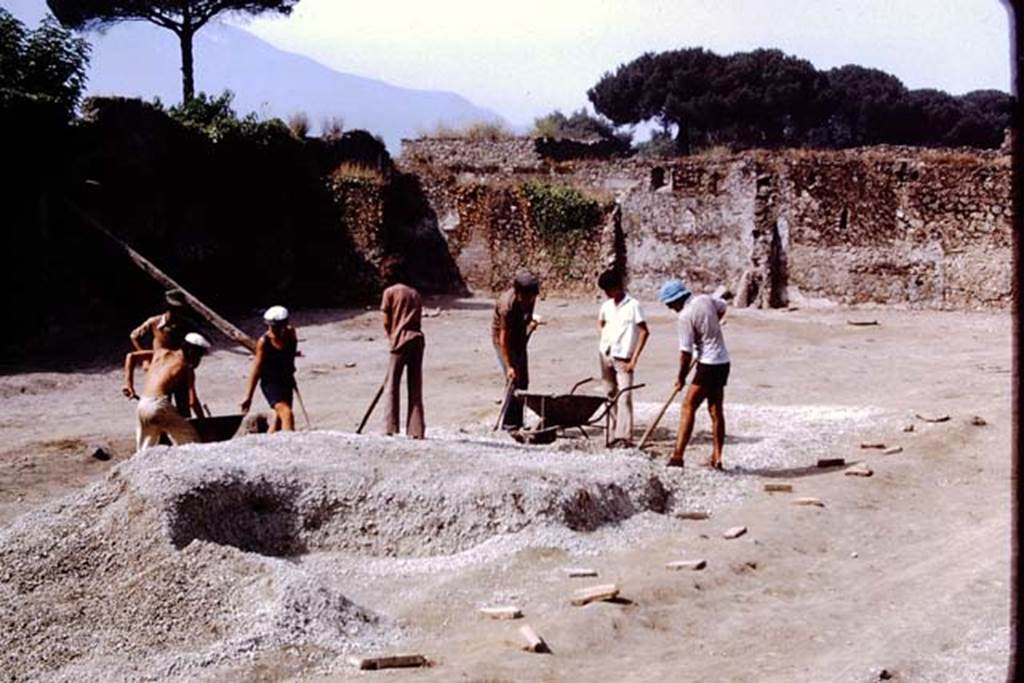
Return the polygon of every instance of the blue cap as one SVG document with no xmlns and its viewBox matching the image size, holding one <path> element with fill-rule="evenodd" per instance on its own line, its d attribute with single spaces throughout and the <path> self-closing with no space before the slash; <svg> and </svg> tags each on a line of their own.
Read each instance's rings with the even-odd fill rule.
<svg viewBox="0 0 1024 683">
<path fill-rule="evenodd" d="M 662 303 L 667 304 L 674 302 L 691 294 L 687 287 L 679 279 L 672 279 L 664 283 L 661 287 L 659 293 L 659 299 Z"/>
</svg>

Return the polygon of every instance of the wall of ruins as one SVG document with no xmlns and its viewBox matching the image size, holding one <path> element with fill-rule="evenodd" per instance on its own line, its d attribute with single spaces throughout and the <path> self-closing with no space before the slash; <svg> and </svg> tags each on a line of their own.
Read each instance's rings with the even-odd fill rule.
<svg viewBox="0 0 1024 683">
<path fill-rule="evenodd" d="M 556 161 L 542 157 L 528 139 L 498 143 L 424 139 L 405 142 L 402 162 L 424 179 L 424 187 L 467 283 L 475 291 L 489 291 L 505 276 L 493 277 L 503 259 L 512 258 L 518 263 L 542 262 L 554 269 L 538 243 L 524 238 L 515 221 L 526 221 L 511 189 L 529 178 L 571 185 L 591 194 L 616 199 L 621 211 L 621 235 L 631 286 L 640 298 L 650 299 L 665 277 L 680 276 L 698 291 L 709 291 L 724 283 L 737 294 L 737 304 L 767 307 L 798 303 L 798 297 L 826 298 L 838 303 L 871 303 L 933 308 L 1008 309 L 1013 297 L 1011 170 L 1009 156 L 996 152 L 878 147 L 840 151 L 759 151 L 658 161 L 635 159 Z M 579 263 L 555 277 L 551 290 L 587 291 L 594 285 L 585 279 L 602 266 L 584 267 L 583 258 L 607 259 L 614 230 L 604 228 L 602 249 L 578 252 Z"/>
<path fill-rule="evenodd" d="M 568 294 L 591 293 L 594 281 L 601 270 L 611 264 L 622 264 L 624 249 L 620 215 L 606 197 L 588 188 L 585 195 L 602 205 L 603 217 L 585 230 L 570 232 L 554 236 L 541 234 L 533 217 L 529 201 L 522 188 L 522 181 L 536 178 L 536 174 L 516 175 L 516 182 L 502 180 L 496 181 L 487 173 L 462 171 L 454 173 L 434 168 L 418 167 L 417 172 L 437 217 L 437 225 L 447 241 L 449 251 L 465 283 L 473 292 L 490 293 L 504 290 L 518 270 L 528 267 L 542 279 L 546 291 Z"/>
</svg>

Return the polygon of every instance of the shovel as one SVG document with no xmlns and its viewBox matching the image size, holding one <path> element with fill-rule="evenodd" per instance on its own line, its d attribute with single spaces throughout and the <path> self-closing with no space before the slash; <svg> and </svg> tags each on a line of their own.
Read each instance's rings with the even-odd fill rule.
<svg viewBox="0 0 1024 683">
<path fill-rule="evenodd" d="M 371 402 L 356 431 L 357 435 L 361 433 L 367 423 L 382 395 L 386 387 L 387 379 L 380 386 Z"/>
<path fill-rule="evenodd" d="M 661 408 L 657 416 L 653 422 L 645 432 L 637 447 L 638 449 L 642 449 L 646 444 L 669 407 L 680 392 L 680 388 L 674 388 L 672 393 L 668 399 Z"/>
<path fill-rule="evenodd" d="M 496 431 L 501 427 L 515 392 L 514 380 L 507 380 L 502 406 L 495 424 L 492 431 Z M 543 323 L 539 316 L 535 315 L 532 317 L 536 324 L 527 334 L 524 347 L 528 344 L 531 337 L 537 326 Z"/>
</svg>

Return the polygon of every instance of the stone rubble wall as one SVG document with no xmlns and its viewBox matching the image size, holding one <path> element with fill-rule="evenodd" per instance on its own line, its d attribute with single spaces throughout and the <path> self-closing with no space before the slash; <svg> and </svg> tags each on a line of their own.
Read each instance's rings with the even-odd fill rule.
<svg viewBox="0 0 1024 683">
<path fill-rule="evenodd" d="M 775 308 L 798 303 L 801 296 L 846 304 L 874 304 L 946 309 L 1008 309 L 1013 299 L 1011 166 L 1009 156 L 1000 152 L 879 147 L 837 151 L 755 151 L 664 160 L 620 159 L 559 161 L 543 157 L 529 140 L 490 142 L 422 139 L 406 142 L 401 162 L 419 175 L 470 289 L 487 291 L 504 281 L 503 259 L 543 263 L 552 276 L 549 291 L 586 291 L 594 286 L 583 275 L 596 272 L 612 257 L 606 245 L 616 232 L 605 230 L 604 248 L 578 251 L 575 264 L 563 271 L 534 243 L 510 226 L 518 219 L 509 188 L 530 179 L 570 185 L 593 195 L 615 198 L 620 212 L 620 239 L 632 290 L 642 298 L 652 298 L 659 284 L 668 277 L 681 277 L 696 291 L 711 291 L 723 283 L 737 294 L 736 304 Z M 495 202 L 508 205 L 500 211 L 481 211 Z M 588 268 L 585 259 L 599 259 Z"/>
<path fill-rule="evenodd" d="M 534 224 L 528 200 L 517 182 L 490 183 L 466 174 L 421 173 L 420 178 L 437 216 L 437 223 L 447 242 L 449 251 L 465 282 L 472 291 L 496 293 L 506 289 L 517 271 L 527 267 L 540 277 L 547 293 L 581 294 L 590 293 L 597 276 L 604 267 L 624 257 L 622 229 L 615 206 L 609 206 L 603 221 L 582 233 L 549 238 L 542 236 Z"/>
</svg>

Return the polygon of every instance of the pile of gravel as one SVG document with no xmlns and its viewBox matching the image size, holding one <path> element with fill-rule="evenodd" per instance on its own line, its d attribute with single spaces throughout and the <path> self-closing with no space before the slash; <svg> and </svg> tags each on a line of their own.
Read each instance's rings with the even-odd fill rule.
<svg viewBox="0 0 1024 683">
<path fill-rule="evenodd" d="M 858 408 L 730 406 L 725 474 L 697 467 L 673 470 L 637 451 L 604 451 L 592 441 L 561 441 L 550 447 L 524 447 L 483 434 L 433 431 L 431 440 L 415 441 L 325 432 L 250 436 L 219 444 L 152 449 L 115 468 L 103 482 L 24 516 L 0 532 L 0 670 L 12 679 L 39 678 L 50 680 L 195 679 L 249 670 L 264 658 L 288 658 L 294 671 L 330 671 L 347 653 L 380 650 L 408 633 L 403 627 L 346 597 L 360 594 L 392 614 L 409 597 L 399 590 L 379 604 L 364 587 L 385 577 L 408 577 L 404 591 L 416 593 L 416 576 L 445 575 L 489 562 L 502 562 L 524 548 L 560 548 L 572 554 L 595 552 L 677 522 L 668 513 L 681 509 L 713 511 L 742 499 L 765 473 L 804 469 L 878 414 Z M 710 447 L 707 433 L 697 431 L 692 464 Z M 638 404 L 638 417 L 644 421 L 657 406 Z"/>
<path fill-rule="evenodd" d="M 672 495 L 644 458 L 528 451 L 509 445 L 437 440 L 422 442 L 321 433 L 248 437 L 221 444 L 152 449 L 114 469 L 108 478 L 73 496 L 26 515 L 0 533 L 0 669 L 14 678 L 41 676 L 52 680 L 131 677 L 141 679 L 189 678 L 253 660 L 259 653 L 300 649 L 308 666 L 330 669 L 346 652 L 373 650 L 402 634 L 397 626 L 348 600 L 335 582 L 308 568 L 305 556 L 327 553 L 383 558 L 443 556 L 536 525 L 587 532 L 645 511 L 666 512 Z"/>
</svg>

